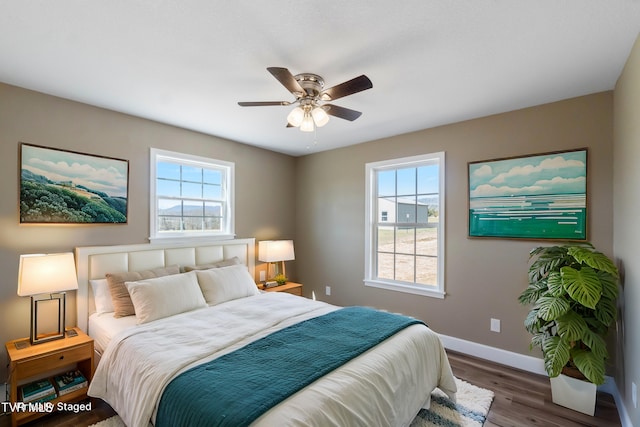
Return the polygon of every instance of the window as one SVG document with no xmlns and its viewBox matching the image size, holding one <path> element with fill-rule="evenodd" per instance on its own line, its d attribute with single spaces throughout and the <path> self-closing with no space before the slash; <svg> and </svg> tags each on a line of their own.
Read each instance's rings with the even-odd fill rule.
<svg viewBox="0 0 640 427">
<path fill-rule="evenodd" d="M 227 238 L 234 238 L 234 163 L 160 150 L 151 148 L 150 215 L 150 239 L 206 237 Z"/>
<path fill-rule="evenodd" d="M 444 152 L 366 164 L 366 201 L 365 284 L 369 286 L 444 298 Z"/>
</svg>

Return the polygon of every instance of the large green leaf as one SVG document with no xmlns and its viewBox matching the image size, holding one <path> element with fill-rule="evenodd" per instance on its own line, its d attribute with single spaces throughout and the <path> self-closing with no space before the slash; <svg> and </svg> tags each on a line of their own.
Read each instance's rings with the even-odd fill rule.
<svg viewBox="0 0 640 427">
<path fill-rule="evenodd" d="M 545 370 L 550 377 L 556 377 L 560 374 L 562 369 L 568 362 L 570 358 L 570 344 L 557 336 L 553 336 L 545 339 L 543 342 L 542 348 L 544 356 L 545 366 Z"/>
<path fill-rule="evenodd" d="M 562 267 L 561 272 L 563 283 L 566 290 L 573 300 L 577 301 L 583 306 L 595 309 L 596 305 L 600 299 L 602 292 L 602 286 L 598 277 L 594 270 L 589 267 L 584 267 L 579 270 L 569 267 Z"/>
<path fill-rule="evenodd" d="M 530 333 L 535 333 L 539 331 L 540 327 L 540 320 L 538 316 L 538 308 L 530 310 L 530 311 L 525 319 L 524 325 L 526 330 Z"/>
<path fill-rule="evenodd" d="M 551 295 L 558 297 L 562 296 L 566 292 L 563 286 L 563 282 L 562 277 L 560 273 L 556 271 L 553 271 L 549 273 L 547 281 L 547 286 Z"/>
<path fill-rule="evenodd" d="M 595 271 L 602 285 L 602 295 L 614 300 L 618 297 L 618 282 L 616 277 L 604 271 Z"/>
<path fill-rule="evenodd" d="M 538 299 L 537 305 L 538 311 L 538 316 L 543 319 L 547 321 L 555 320 L 556 319 L 565 313 L 570 310 L 570 306 L 569 302 L 564 299 L 550 296 L 546 296 Z"/>
<path fill-rule="evenodd" d="M 542 247 L 534 248 L 530 253 L 530 259 L 536 258 L 534 262 L 531 265 L 528 272 L 529 282 L 534 283 L 541 280 L 547 276 L 550 271 L 558 270 L 559 267 L 563 265 L 569 265 L 573 260 L 573 258 L 568 256 L 566 247 L 556 246 L 550 247 Z"/>
<path fill-rule="evenodd" d="M 568 254 L 574 257 L 579 263 L 584 264 L 596 270 L 601 270 L 607 272 L 616 277 L 618 277 L 618 270 L 614 264 L 607 256 L 600 252 L 591 250 L 589 248 L 581 247 L 568 247 Z"/>
<path fill-rule="evenodd" d="M 522 294 L 518 297 L 518 301 L 523 305 L 535 303 L 536 300 L 541 297 L 543 293 L 547 291 L 546 281 L 543 281 L 531 284 L 522 292 Z"/>
<path fill-rule="evenodd" d="M 576 366 L 589 381 L 597 385 L 603 384 L 605 379 L 605 365 L 604 360 L 593 353 L 585 350 L 576 349 L 572 352 L 571 356 Z"/>
<path fill-rule="evenodd" d="M 608 354 L 606 342 L 602 336 L 602 335 L 594 331 L 587 329 L 582 340 L 585 345 L 588 346 L 592 353 L 598 358 L 603 360 L 607 358 Z"/>
<path fill-rule="evenodd" d="M 596 307 L 594 314 L 597 320 L 601 322 L 603 326 L 608 327 L 616 318 L 617 313 L 617 309 L 615 300 L 613 300 L 603 295 Z"/>
<path fill-rule="evenodd" d="M 569 311 L 557 319 L 557 332 L 566 341 L 570 342 L 582 340 L 585 333 L 588 328 L 588 326 L 584 319 L 578 314 L 570 309 Z"/>
</svg>

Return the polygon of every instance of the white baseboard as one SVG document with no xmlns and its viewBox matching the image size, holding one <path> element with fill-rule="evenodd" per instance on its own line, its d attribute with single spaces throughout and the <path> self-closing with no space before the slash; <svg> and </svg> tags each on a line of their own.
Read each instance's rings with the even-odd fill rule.
<svg viewBox="0 0 640 427">
<path fill-rule="evenodd" d="M 486 345 L 464 340 L 457 338 L 439 334 L 439 336 L 445 348 L 454 351 L 498 363 L 503 365 L 533 373 L 546 376 L 547 374 L 544 368 L 544 362 L 542 359 L 492 347 Z M 610 394 L 614 398 L 619 414 L 622 427 L 634 427 L 615 382 L 614 378 L 607 376 L 604 384 L 598 386 L 598 391 Z"/>
<path fill-rule="evenodd" d="M 544 363 L 542 359 L 492 347 L 486 345 L 464 340 L 457 338 L 444 335 L 439 335 L 444 346 L 448 349 L 508 366 L 541 375 L 547 375 L 544 367 Z"/>
</svg>

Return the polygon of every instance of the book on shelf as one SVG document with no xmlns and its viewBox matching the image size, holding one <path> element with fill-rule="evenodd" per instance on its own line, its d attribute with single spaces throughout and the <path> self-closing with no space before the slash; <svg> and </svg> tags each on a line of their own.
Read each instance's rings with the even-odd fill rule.
<svg viewBox="0 0 640 427">
<path fill-rule="evenodd" d="M 31 402 L 43 398 L 47 397 L 52 394 L 57 394 L 50 380 L 48 379 L 43 379 L 23 385 L 20 390 L 20 395 L 23 402 Z"/>
<path fill-rule="evenodd" d="M 55 376 L 54 379 L 54 384 L 60 396 L 64 395 L 88 386 L 88 382 L 82 373 L 78 370 L 74 370 Z"/>
<path fill-rule="evenodd" d="M 33 401 L 27 402 L 30 403 L 42 403 L 56 399 L 58 396 L 56 392 L 55 391 L 43 397 L 37 399 Z"/>
</svg>

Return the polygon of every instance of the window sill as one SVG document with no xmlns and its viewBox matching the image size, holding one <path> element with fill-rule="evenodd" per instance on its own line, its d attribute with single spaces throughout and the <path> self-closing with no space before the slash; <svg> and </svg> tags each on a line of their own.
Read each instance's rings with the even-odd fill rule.
<svg viewBox="0 0 640 427">
<path fill-rule="evenodd" d="M 159 244 L 165 242 L 180 244 L 193 242 L 195 240 L 202 242 L 203 241 L 210 241 L 231 240 L 235 238 L 235 234 L 225 234 L 223 235 L 187 235 L 155 237 L 149 237 L 149 242 L 152 244 Z"/>
<path fill-rule="evenodd" d="M 431 289 L 424 286 L 406 283 L 366 279 L 364 281 L 365 286 L 374 287 L 399 292 L 413 294 L 431 297 L 440 299 L 444 299 L 445 295 L 445 292 L 435 289 Z"/>
</svg>

